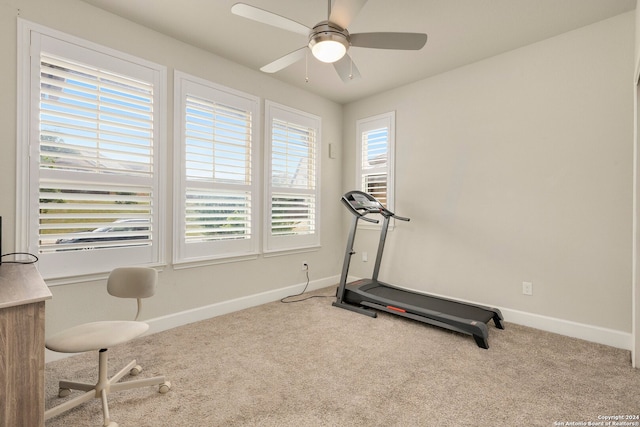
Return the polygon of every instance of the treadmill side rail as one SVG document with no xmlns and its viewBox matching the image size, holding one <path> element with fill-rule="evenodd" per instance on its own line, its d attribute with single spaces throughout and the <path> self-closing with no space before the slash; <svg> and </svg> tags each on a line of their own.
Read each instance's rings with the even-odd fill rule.
<svg viewBox="0 0 640 427">
<path fill-rule="evenodd" d="M 366 315 L 373 318 L 377 318 L 377 312 L 373 311 L 360 306 L 350 304 L 343 302 L 336 301 L 332 303 L 332 306 L 341 308 L 361 314 Z"/>
<path fill-rule="evenodd" d="M 488 328 L 484 322 L 467 319 L 454 320 L 451 316 L 446 316 L 443 320 L 446 318 L 447 322 L 443 322 L 429 317 L 417 315 L 406 311 L 399 311 L 396 309 L 367 301 L 361 301 L 362 305 L 403 317 L 424 323 L 429 324 L 461 333 L 473 336 L 475 341 L 478 346 L 484 349 L 488 349 Z"/>
</svg>

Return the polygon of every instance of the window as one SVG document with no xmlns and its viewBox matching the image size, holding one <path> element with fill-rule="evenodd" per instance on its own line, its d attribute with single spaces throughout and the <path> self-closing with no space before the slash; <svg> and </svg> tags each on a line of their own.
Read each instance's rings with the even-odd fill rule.
<svg viewBox="0 0 640 427">
<path fill-rule="evenodd" d="M 254 137 L 259 108 L 258 98 L 214 84 L 177 71 L 175 75 L 176 129 L 176 139 L 179 151 L 176 155 L 177 163 L 176 176 L 181 177 L 176 192 L 176 227 L 174 259 L 175 263 L 252 255 L 257 254 L 257 216 L 254 211 L 259 204 L 256 188 L 256 157 L 258 152 Z"/>
<path fill-rule="evenodd" d="M 136 264 L 156 264 L 162 261 L 160 236 L 161 190 L 159 179 L 161 172 L 162 133 L 165 71 L 163 67 L 50 30 L 20 21 L 24 41 L 19 50 L 21 57 L 19 109 L 22 113 L 18 142 L 18 216 L 22 240 L 19 244 L 40 257 L 39 268 L 45 278 L 52 278 L 106 272 L 117 266 Z"/>
<path fill-rule="evenodd" d="M 319 170 L 320 118 L 315 116 L 268 101 L 265 101 L 266 131 L 266 175 L 268 179 L 265 199 L 265 252 L 302 249 L 318 246 L 320 242 L 319 219 Z"/>
<path fill-rule="evenodd" d="M 358 189 L 374 196 L 389 209 L 393 211 L 394 207 L 394 167 L 395 113 L 391 112 L 384 114 L 359 120 L 356 125 L 357 131 L 357 153 L 356 157 L 357 165 L 356 169 Z"/>
</svg>

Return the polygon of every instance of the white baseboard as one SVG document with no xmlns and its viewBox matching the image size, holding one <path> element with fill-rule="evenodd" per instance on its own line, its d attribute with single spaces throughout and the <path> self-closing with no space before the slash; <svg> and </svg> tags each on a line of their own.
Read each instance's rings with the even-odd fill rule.
<svg viewBox="0 0 640 427">
<path fill-rule="evenodd" d="M 203 320 L 237 311 L 271 302 L 276 301 L 291 295 L 296 295 L 303 291 L 306 283 L 302 283 L 274 290 L 209 305 L 150 319 L 144 321 L 150 325 L 149 330 L 144 335 L 148 335 Z M 338 283 L 339 275 L 311 281 L 310 281 L 306 291 L 311 291 L 321 289 Z M 45 361 L 46 363 L 72 356 L 73 354 L 58 353 L 45 349 Z"/>
<path fill-rule="evenodd" d="M 629 333 L 600 327 L 547 316 L 510 309 L 498 307 L 503 315 L 504 321 L 530 327 L 541 330 L 606 345 L 617 348 L 628 350 L 632 350 L 633 338 L 632 333 Z M 458 301 L 474 304 L 495 307 L 490 304 L 480 302 L 458 299 Z M 452 298 L 444 295 L 432 294 L 432 295 L 445 298 Z M 408 290 L 420 293 L 421 291 L 408 288 Z"/>
<path fill-rule="evenodd" d="M 303 291 L 305 283 L 302 283 L 283 288 L 252 295 L 209 305 L 152 319 L 146 321 L 150 326 L 149 330 L 146 334 L 156 333 L 176 327 L 218 316 L 271 302 L 276 301 L 291 295 L 296 295 Z M 310 281 L 306 291 L 311 291 L 324 288 L 338 283 L 339 277 L 336 276 Z"/>
<path fill-rule="evenodd" d="M 565 320 L 516 310 L 500 308 L 506 322 L 513 323 L 563 335 L 627 350 L 632 350 L 632 334 L 624 332 Z M 302 283 L 287 287 L 209 305 L 147 320 L 145 321 L 151 326 L 145 335 L 159 332 L 214 317 L 271 302 L 276 301 L 288 296 L 300 293 L 306 284 Z M 310 281 L 306 291 L 321 289 L 338 283 L 340 276 L 332 276 L 326 278 Z M 68 354 L 57 353 L 46 350 L 45 361 L 49 362 L 71 356 Z"/>
<path fill-rule="evenodd" d="M 631 333 L 624 332 L 575 322 L 521 311 L 508 309 L 501 309 L 505 321 L 554 333 L 627 350 L 631 350 L 633 341 Z"/>
</svg>

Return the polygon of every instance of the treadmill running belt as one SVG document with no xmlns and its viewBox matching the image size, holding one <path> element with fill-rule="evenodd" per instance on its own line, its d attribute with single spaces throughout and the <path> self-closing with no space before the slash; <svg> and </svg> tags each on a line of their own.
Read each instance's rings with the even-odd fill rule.
<svg viewBox="0 0 640 427">
<path fill-rule="evenodd" d="M 452 301 L 442 299 L 409 291 L 401 290 L 384 286 L 374 286 L 367 289 L 366 292 L 372 295 L 392 301 L 398 302 L 401 307 L 409 305 L 443 313 L 462 318 L 480 321 L 486 323 L 493 318 L 494 313 L 484 309 Z"/>
</svg>

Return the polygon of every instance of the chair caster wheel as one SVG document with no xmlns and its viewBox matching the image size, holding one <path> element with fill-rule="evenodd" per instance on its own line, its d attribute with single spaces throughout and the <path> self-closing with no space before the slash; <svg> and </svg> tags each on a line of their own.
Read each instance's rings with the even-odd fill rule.
<svg viewBox="0 0 640 427">
<path fill-rule="evenodd" d="M 65 388 L 60 388 L 59 390 L 58 397 L 63 398 L 69 396 L 71 393 L 71 389 Z"/>
<path fill-rule="evenodd" d="M 165 382 L 159 385 L 159 393 L 164 394 L 165 394 L 170 390 L 171 384 L 169 381 L 165 381 Z"/>
<path fill-rule="evenodd" d="M 131 376 L 135 376 L 139 375 L 142 371 L 142 367 L 139 365 L 137 365 L 131 369 L 129 373 L 130 373 Z"/>
</svg>

